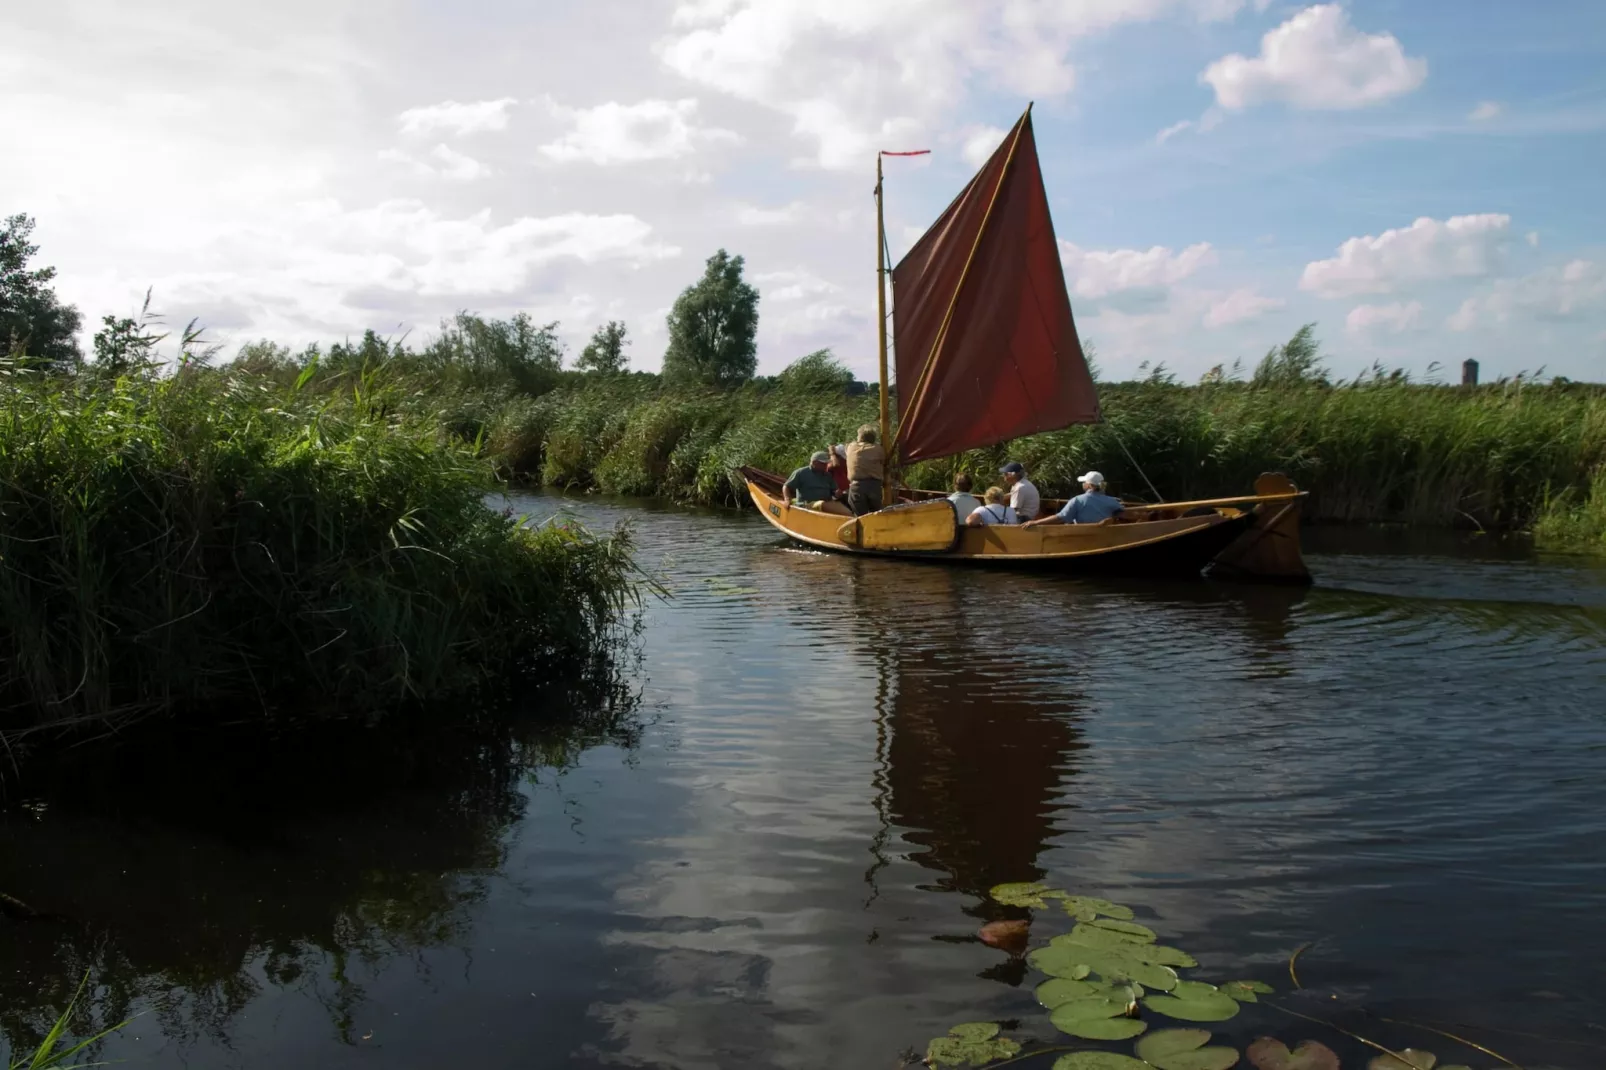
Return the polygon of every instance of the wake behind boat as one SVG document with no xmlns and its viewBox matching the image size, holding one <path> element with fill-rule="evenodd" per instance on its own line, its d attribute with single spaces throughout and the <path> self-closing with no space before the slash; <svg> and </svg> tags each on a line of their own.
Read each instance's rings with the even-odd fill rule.
<svg viewBox="0 0 1606 1070">
<path fill-rule="evenodd" d="M 900 466 L 1102 419 L 1096 390 L 1075 327 L 1042 177 L 1029 107 L 990 159 L 895 267 L 890 267 L 884 225 L 881 156 L 877 160 L 880 440 L 887 448 L 883 508 L 850 519 L 784 500 L 783 477 L 748 466 L 740 470 L 754 504 L 771 524 L 795 539 L 819 549 L 949 561 L 1163 575 L 1197 574 L 1207 566 L 1243 578 L 1309 582 L 1299 547 L 1299 513 L 1305 494 L 1279 473 L 1263 475 L 1246 497 L 1150 505 L 1127 502 L 1122 512 L 1097 524 L 969 527 L 941 494 L 898 487 Z M 886 327 L 887 276 L 894 296 L 895 351 L 900 413 L 893 432 Z"/>
</svg>

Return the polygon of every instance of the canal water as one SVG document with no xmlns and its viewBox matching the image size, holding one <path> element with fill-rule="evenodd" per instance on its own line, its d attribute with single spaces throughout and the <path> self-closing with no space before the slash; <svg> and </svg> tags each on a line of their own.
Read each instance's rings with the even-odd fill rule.
<svg viewBox="0 0 1606 1070">
<path fill-rule="evenodd" d="M 576 698 L 575 726 L 442 745 L 437 756 L 372 760 L 361 737 L 235 785 L 161 773 L 161 790 L 9 798 L 0 821 L 0 889 L 62 920 L 0 921 L 0 1028 L 15 1042 L 37 1036 L 83 975 L 94 1020 L 137 1014 L 97 1055 L 131 1067 L 456 1067 L 891 1068 L 959 1021 L 998 1020 L 1019 1040 L 1062 1043 L 1031 994 L 1040 974 L 977 936 L 987 921 L 1031 918 L 1033 945 L 1071 926 L 1059 911 L 1000 907 L 984 897 L 993 884 L 1033 880 L 1130 905 L 1140 921 L 1200 960 L 1192 978 L 1266 980 L 1279 994 L 1210 1029 L 1240 1048 L 1259 1034 L 1323 1040 L 1359 1069 L 1372 1054 L 1353 1035 L 1480 1068 L 1505 1064 L 1442 1034 L 1457 1034 L 1524 1066 L 1595 1070 L 1606 1058 L 1606 568 L 1469 539 L 1313 530 L 1312 590 L 1062 578 L 845 558 L 798 550 L 750 515 L 538 495 L 514 503 L 539 519 L 569 512 L 599 526 L 627 519 L 669 598 L 648 604 L 620 696 Z"/>
</svg>

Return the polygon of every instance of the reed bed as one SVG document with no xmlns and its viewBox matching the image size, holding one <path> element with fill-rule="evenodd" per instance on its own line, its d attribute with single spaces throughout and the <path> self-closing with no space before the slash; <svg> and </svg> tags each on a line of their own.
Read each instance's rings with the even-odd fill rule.
<svg viewBox="0 0 1606 1070">
<path fill-rule="evenodd" d="M 1162 381 L 1102 385 L 1103 424 L 1075 427 L 912 467 L 905 476 L 914 487 L 946 487 L 958 469 L 978 473 L 984 486 L 1007 458 L 1022 461 L 1046 495 L 1075 493 L 1075 477 L 1091 467 L 1104 472 L 1118 494 L 1152 499 L 1155 490 L 1171 500 L 1245 493 L 1259 472 L 1281 470 L 1313 493 L 1307 514 L 1316 521 L 1359 523 L 1383 522 L 1538 531 L 1549 539 L 1572 541 L 1605 533 L 1606 391 L 1584 385 L 1513 382 L 1468 389 L 1407 383 L 1387 378 L 1335 386 L 1316 382 L 1268 390 L 1233 382 L 1191 387 Z M 787 472 L 827 442 L 845 441 L 859 424 L 875 420 L 875 397 L 763 381 L 729 392 L 684 391 L 662 386 L 651 376 L 582 379 L 539 397 L 486 408 L 484 445 L 512 476 L 550 484 L 708 504 L 745 505 L 742 489 L 731 471 L 741 463 Z"/>
<path fill-rule="evenodd" d="M 0 380 L 0 731 L 10 743 L 44 729 L 101 731 L 143 714 L 167 713 L 219 720 L 265 718 L 284 721 L 361 716 L 499 689 L 518 672 L 587 665 L 627 613 L 637 588 L 628 532 L 598 538 L 572 525 L 527 526 L 486 506 L 495 478 L 476 444 L 449 434 L 402 389 L 359 374 L 338 390 L 304 391 L 305 374 L 287 384 L 266 376 L 186 368 L 172 376 L 34 377 L 17 370 Z"/>
</svg>

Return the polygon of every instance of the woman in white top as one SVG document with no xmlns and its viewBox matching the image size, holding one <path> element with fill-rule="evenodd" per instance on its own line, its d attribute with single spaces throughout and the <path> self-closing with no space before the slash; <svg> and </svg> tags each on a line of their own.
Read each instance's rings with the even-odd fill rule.
<svg viewBox="0 0 1606 1070">
<path fill-rule="evenodd" d="M 988 487 L 985 493 L 985 504 L 973 511 L 965 522 L 969 526 L 1012 525 L 1019 522 L 1016 512 L 1008 503 L 1006 494 L 999 486 Z"/>
</svg>

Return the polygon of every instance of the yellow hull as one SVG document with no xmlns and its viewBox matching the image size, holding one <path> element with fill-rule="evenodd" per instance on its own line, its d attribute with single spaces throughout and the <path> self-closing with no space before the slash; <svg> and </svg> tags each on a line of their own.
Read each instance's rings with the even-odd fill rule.
<svg viewBox="0 0 1606 1070">
<path fill-rule="evenodd" d="M 781 498 L 779 476 L 747 467 L 741 471 L 753 503 L 770 524 L 791 538 L 822 550 L 965 563 L 1064 568 L 1081 571 L 1195 575 L 1217 560 L 1239 577 L 1297 582 L 1309 581 L 1298 547 L 1298 512 L 1305 495 L 1280 476 L 1257 480 L 1257 494 L 1233 499 L 1131 507 L 1119 520 L 1096 525 L 990 526 L 958 526 L 950 504 L 940 497 L 923 495 L 887 510 L 852 519 L 790 505 Z"/>
</svg>

